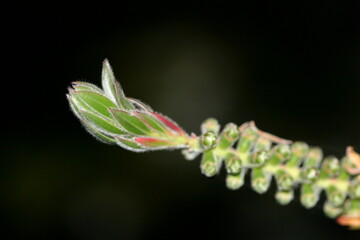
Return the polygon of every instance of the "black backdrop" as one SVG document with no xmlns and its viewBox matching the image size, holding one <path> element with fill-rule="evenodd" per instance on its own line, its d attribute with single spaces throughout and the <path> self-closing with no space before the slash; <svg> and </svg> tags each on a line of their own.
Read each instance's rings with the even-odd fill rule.
<svg viewBox="0 0 360 240">
<path fill-rule="evenodd" d="M 2 76 L 3 120 L 3 143 L 0 172 L 1 183 L 0 212 L 2 239 L 212 239 L 357 239 L 360 232 L 350 232 L 324 216 L 320 204 L 312 210 L 305 210 L 297 199 L 284 208 L 274 201 L 274 187 L 261 197 L 251 190 L 248 182 L 242 189 L 234 192 L 225 189 L 223 172 L 213 180 L 200 176 L 198 159 L 192 162 L 186 162 L 178 151 L 137 154 L 99 143 L 84 131 L 69 110 L 65 96 L 70 82 L 81 79 L 100 85 L 101 61 L 108 57 L 128 96 L 139 98 L 174 119 L 188 131 L 198 133 L 201 121 L 210 116 L 215 117 L 222 123 L 255 120 L 260 128 L 287 138 L 304 141 L 322 147 L 327 154 L 343 155 L 345 147 L 350 144 L 360 150 L 360 46 L 359 7 L 356 1 L 320 1 L 262 4 L 255 2 L 238 2 L 236 6 L 223 3 L 185 3 L 146 1 L 134 1 L 111 3 L 89 1 L 82 4 L 48 3 L 17 3 L 2 8 L 3 65 Z"/>
</svg>

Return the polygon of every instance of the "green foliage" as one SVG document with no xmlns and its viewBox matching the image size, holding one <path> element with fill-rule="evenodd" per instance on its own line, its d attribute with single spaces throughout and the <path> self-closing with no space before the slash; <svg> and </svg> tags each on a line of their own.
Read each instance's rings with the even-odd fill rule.
<svg viewBox="0 0 360 240">
<path fill-rule="evenodd" d="M 189 135 L 173 121 L 164 115 L 154 112 L 150 107 L 138 100 L 126 97 L 119 83 L 116 81 L 109 63 L 106 59 L 103 64 L 102 79 L 102 89 L 86 82 L 74 82 L 67 95 L 68 100 L 72 110 L 88 132 L 103 143 L 116 144 L 128 150 L 136 152 L 164 149 L 181 149 L 186 159 L 192 160 L 202 153 L 200 167 L 202 174 L 208 177 L 214 177 L 219 173 L 223 164 L 226 170 L 226 186 L 232 190 L 236 190 L 243 186 L 245 174 L 251 172 L 251 185 L 254 191 L 260 194 L 264 194 L 270 186 L 273 178 L 276 182 L 277 190 L 275 198 L 279 204 L 284 205 L 288 204 L 294 199 L 294 189 L 300 185 L 300 202 L 306 208 L 313 208 L 319 200 L 322 191 L 326 192 L 326 201 L 323 207 L 325 214 L 332 219 L 339 216 L 338 223 L 349 226 L 354 229 L 360 227 L 360 156 L 348 147 L 346 156 L 340 160 L 333 156 L 326 157 L 323 161 L 323 154 L 321 149 L 317 147 L 309 147 L 305 142 L 294 142 L 277 137 L 258 129 L 253 122 L 248 122 L 238 127 L 233 123 L 227 124 L 222 131 L 217 120 L 212 118 L 207 119 L 201 126 L 201 136 Z"/>
</svg>

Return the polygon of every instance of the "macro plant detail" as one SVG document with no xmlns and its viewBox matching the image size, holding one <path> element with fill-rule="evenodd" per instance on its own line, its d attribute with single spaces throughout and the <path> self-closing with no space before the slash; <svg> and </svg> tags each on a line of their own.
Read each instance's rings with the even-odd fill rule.
<svg viewBox="0 0 360 240">
<path fill-rule="evenodd" d="M 85 82 L 73 82 L 67 96 L 71 109 L 87 131 L 97 139 L 104 143 L 115 144 L 130 151 L 139 152 L 167 149 L 181 149 L 184 156 L 187 160 L 193 160 L 201 154 L 200 171 L 207 177 L 214 177 L 220 172 L 222 165 L 226 170 L 226 187 L 232 190 L 238 190 L 244 183 L 244 177 L 249 172 L 251 179 L 251 188 L 261 195 L 267 191 L 273 178 L 277 187 L 275 198 L 279 204 L 285 205 L 293 201 L 295 188 L 300 187 L 300 202 L 307 209 L 314 207 L 320 199 L 321 192 L 325 191 L 326 199 L 322 209 L 329 218 L 337 218 L 338 223 L 351 229 L 360 229 L 360 155 L 354 151 L 353 147 L 347 147 L 345 155 L 341 160 L 334 156 L 323 157 L 323 151 L 318 147 L 309 146 L 304 142 L 287 140 L 273 135 L 258 129 L 253 121 L 247 122 L 239 126 L 233 123 L 227 124 L 222 130 L 216 119 L 210 118 L 204 121 L 201 126 L 201 135 L 188 134 L 176 123 L 168 117 L 155 111 L 150 107 L 139 100 L 126 97 L 120 85 L 116 80 L 109 63 L 106 59 L 103 63 L 102 76 L 102 89 L 92 84 Z"/>
</svg>

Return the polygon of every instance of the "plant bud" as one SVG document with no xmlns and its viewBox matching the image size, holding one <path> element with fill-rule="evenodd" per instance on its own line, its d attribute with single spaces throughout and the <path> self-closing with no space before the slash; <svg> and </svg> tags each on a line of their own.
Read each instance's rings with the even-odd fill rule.
<svg viewBox="0 0 360 240">
<path fill-rule="evenodd" d="M 328 202 L 332 204 L 332 205 L 337 207 L 338 206 L 342 205 L 345 199 L 346 195 L 338 190 L 335 186 L 331 185 L 333 186 L 329 186 L 326 190 L 327 198 L 328 198 Z"/>
<path fill-rule="evenodd" d="M 318 169 L 314 167 L 304 167 L 301 171 L 301 176 L 304 181 L 305 182 L 310 183 L 314 182 L 317 178 L 319 173 Z"/>
<path fill-rule="evenodd" d="M 240 173 L 242 165 L 242 163 L 239 157 L 234 154 L 229 154 L 225 159 L 225 163 L 226 169 L 228 174 L 234 174 L 232 175 L 238 174 Z"/>
<path fill-rule="evenodd" d="M 353 199 L 360 199 L 360 180 L 358 179 L 353 179 L 350 186 L 349 191 L 350 197 Z"/>
<path fill-rule="evenodd" d="M 217 137 L 215 133 L 211 131 L 209 131 L 202 135 L 201 140 L 202 145 L 205 150 L 211 149 L 215 147 L 217 144 Z"/>
<path fill-rule="evenodd" d="M 256 166 L 257 167 L 263 166 L 268 159 L 269 158 L 268 153 L 268 152 L 264 150 L 262 151 L 258 151 L 253 153 L 250 157 L 250 162 Z"/>
<path fill-rule="evenodd" d="M 330 156 L 326 158 L 325 158 L 322 164 L 321 173 L 321 177 L 324 178 L 328 177 L 332 178 L 338 176 L 340 172 L 341 168 L 339 160 L 335 157 L 334 156 Z"/>
<path fill-rule="evenodd" d="M 309 150 L 309 148 L 307 144 L 303 142 L 295 142 L 291 147 L 292 154 L 290 159 L 287 164 L 288 166 L 292 167 L 299 166 L 301 163 L 304 157 L 305 157 Z"/>
<path fill-rule="evenodd" d="M 285 144 L 279 144 L 274 148 L 273 153 L 270 158 L 270 161 L 269 161 L 271 165 L 277 165 L 281 163 L 286 161 L 291 155 L 291 151 L 289 145 Z"/>
<path fill-rule="evenodd" d="M 284 171 L 281 170 L 277 172 L 276 177 L 277 185 L 279 190 L 282 191 L 289 191 L 291 189 L 294 182 L 294 181 L 291 175 Z"/>
<path fill-rule="evenodd" d="M 232 123 L 230 123 L 226 125 L 224 129 L 220 135 L 219 146 L 220 149 L 226 149 L 232 146 L 234 143 L 238 138 L 240 133 L 236 125 Z"/>
<path fill-rule="evenodd" d="M 353 213 L 355 212 L 360 214 L 360 199 L 348 199 L 345 204 L 345 212 L 348 213 Z M 360 218 L 360 215 L 357 216 Z"/>
<path fill-rule="evenodd" d="M 251 180 L 251 185 L 254 190 L 258 193 L 261 194 L 265 193 L 268 189 L 270 185 L 271 181 L 271 176 L 267 174 L 260 168 L 254 168 L 252 169 Z"/>
<path fill-rule="evenodd" d="M 229 174 L 227 175 L 226 180 L 226 185 L 228 189 L 232 190 L 236 190 L 240 188 L 244 183 L 245 169 L 243 169 L 242 168 L 241 173 L 235 175 Z"/>
<path fill-rule="evenodd" d="M 340 162 L 340 172 L 338 176 L 337 177 L 339 180 L 344 181 L 349 181 L 351 177 L 351 175 L 348 171 L 346 167 L 346 161 L 347 157 L 346 156 L 342 158 Z"/>
<path fill-rule="evenodd" d="M 283 161 L 287 160 L 291 155 L 291 151 L 289 145 L 285 144 L 281 144 L 277 146 L 275 153 L 277 157 Z"/>
<path fill-rule="evenodd" d="M 318 167 L 320 164 L 323 157 L 323 154 L 321 149 L 317 147 L 311 147 L 306 157 L 304 166 L 309 167 L 313 167 L 318 168 Z"/>
<path fill-rule="evenodd" d="M 217 120 L 213 118 L 208 118 L 203 122 L 201 126 L 201 130 L 202 134 L 205 134 L 206 132 L 211 131 L 217 135 L 219 133 L 220 127 L 220 126 Z"/>
<path fill-rule="evenodd" d="M 311 184 L 303 184 L 301 188 L 301 195 L 300 199 L 302 204 L 305 208 L 311 208 L 315 206 L 319 199 L 320 192 L 318 188 L 317 188 Z"/>
<path fill-rule="evenodd" d="M 343 209 L 340 207 L 336 207 L 331 204 L 332 203 L 326 202 L 325 203 L 323 207 L 323 210 L 326 215 L 330 218 L 334 218 L 338 216 L 342 213 Z"/>
<path fill-rule="evenodd" d="M 294 197 L 294 193 L 291 189 L 290 191 L 277 191 L 275 197 L 278 203 L 282 205 L 286 205 L 290 203 L 293 199 Z"/>
<path fill-rule="evenodd" d="M 269 139 L 262 136 L 261 136 L 257 139 L 255 147 L 255 150 L 259 151 L 262 150 L 266 150 L 266 151 L 270 150 L 272 142 Z"/>
<path fill-rule="evenodd" d="M 244 129 L 242 133 L 239 141 L 237 147 L 237 151 L 241 153 L 249 153 L 256 140 L 258 136 L 257 132 L 253 129 L 249 127 L 245 129 Z"/>
<path fill-rule="evenodd" d="M 200 166 L 202 174 L 203 174 L 208 177 L 212 177 L 216 175 L 219 171 L 220 167 L 220 165 L 216 156 L 211 150 L 210 150 L 203 152 L 202 160 Z"/>
</svg>

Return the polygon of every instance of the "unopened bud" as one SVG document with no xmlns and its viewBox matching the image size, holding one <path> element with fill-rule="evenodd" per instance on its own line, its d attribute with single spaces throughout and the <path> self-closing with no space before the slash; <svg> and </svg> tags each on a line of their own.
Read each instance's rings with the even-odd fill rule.
<svg viewBox="0 0 360 240">
<path fill-rule="evenodd" d="M 230 174 L 239 174 L 241 170 L 242 164 L 242 163 L 239 157 L 233 154 L 229 154 L 225 159 L 225 164 L 227 173 Z"/>
<path fill-rule="evenodd" d="M 217 136 L 218 132 L 219 134 L 220 126 L 217 120 L 213 118 L 208 118 L 202 123 L 201 128 L 201 132 L 204 134 L 209 131 L 211 131 L 215 133 Z"/>
<path fill-rule="evenodd" d="M 328 202 L 330 203 L 334 206 L 339 206 L 344 202 L 345 198 L 345 194 L 344 194 L 338 190 L 335 186 L 332 185 L 326 189 L 327 199 L 328 197 Z"/>
<path fill-rule="evenodd" d="M 265 193 L 268 189 L 269 188 L 271 179 L 269 175 L 268 177 L 261 168 L 254 168 L 252 169 L 251 180 L 251 185 L 254 190 L 258 193 L 261 194 Z"/>
<path fill-rule="evenodd" d="M 334 156 L 330 156 L 326 158 L 325 158 L 323 162 L 321 170 L 324 178 L 326 176 L 332 178 L 338 176 L 340 172 L 341 168 L 339 160 L 335 157 Z"/>
<path fill-rule="evenodd" d="M 226 125 L 224 129 L 220 135 L 219 146 L 220 149 L 226 149 L 232 146 L 234 143 L 238 138 L 240 133 L 236 125 L 232 123 L 230 123 Z"/>
<path fill-rule="evenodd" d="M 291 155 L 291 151 L 289 145 L 285 144 L 281 144 L 279 145 L 278 145 L 276 149 L 276 153 L 277 157 L 284 161 L 288 159 Z"/>
<path fill-rule="evenodd" d="M 202 145 L 205 150 L 211 149 L 215 147 L 217 144 L 217 137 L 215 133 L 211 131 L 209 131 L 202 135 L 201 140 Z"/>
<path fill-rule="evenodd" d="M 302 204 L 305 208 L 311 208 L 315 206 L 319 199 L 320 191 L 314 186 L 310 184 L 303 184 L 301 188 L 301 195 L 300 199 Z"/>
<path fill-rule="evenodd" d="M 250 162 L 256 166 L 257 167 L 259 167 L 265 164 L 265 163 L 268 159 L 269 158 L 268 153 L 267 151 L 258 151 L 254 153 L 252 154 L 254 155 L 250 156 Z"/>
<path fill-rule="evenodd" d="M 291 147 L 292 154 L 287 164 L 287 165 L 292 167 L 300 165 L 303 159 L 308 152 L 309 151 L 309 147 L 306 143 L 302 142 L 295 142 Z"/>
<path fill-rule="evenodd" d="M 206 151 L 203 154 L 202 160 L 200 166 L 202 174 L 203 174 L 208 177 L 210 177 L 215 176 L 218 172 L 220 167 L 216 155 L 210 150 Z"/>
<path fill-rule="evenodd" d="M 325 203 L 323 207 L 323 210 L 326 215 L 330 218 L 335 218 L 341 214 L 343 210 L 341 207 L 336 207 L 331 204 L 332 203 L 326 202 Z"/>
<path fill-rule="evenodd" d="M 243 186 L 244 182 L 244 174 L 242 173 L 241 173 L 234 175 L 228 174 L 226 178 L 226 185 L 228 189 L 232 190 L 236 190 Z"/>
<path fill-rule="evenodd" d="M 289 145 L 285 144 L 278 144 L 274 149 L 274 151 L 270 158 L 270 164 L 273 165 L 277 165 L 284 162 L 288 160 L 288 159 L 291 155 L 291 151 Z"/>
<path fill-rule="evenodd" d="M 313 167 L 317 168 L 320 164 L 321 161 L 323 157 L 323 153 L 321 149 L 318 147 L 311 147 L 306 157 L 305 163 L 304 166 L 309 167 Z"/>
<path fill-rule="evenodd" d="M 290 203 L 293 199 L 294 197 L 294 193 L 291 189 L 290 191 L 277 191 L 275 197 L 278 203 L 282 205 L 286 205 Z"/>
<path fill-rule="evenodd" d="M 267 137 L 260 136 L 257 140 L 256 142 L 255 149 L 256 150 L 258 151 L 263 150 L 270 150 L 271 146 L 272 143 L 270 139 L 266 138 Z"/>
<path fill-rule="evenodd" d="M 253 129 L 249 127 L 245 129 L 242 131 L 241 136 L 237 146 L 237 151 L 239 151 L 241 153 L 246 153 L 250 152 L 251 149 L 254 144 L 256 139 L 258 135 L 256 131 Z"/>
<path fill-rule="evenodd" d="M 282 191 L 289 191 L 292 187 L 294 181 L 291 175 L 287 173 L 284 171 L 280 171 L 276 174 L 276 178 L 278 189 Z"/>
<path fill-rule="evenodd" d="M 360 199 L 360 180 L 358 179 L 353 179 L 353 181 L 351 183 L 349 193 L 350 193 L 350 197 L 353 199 Z"/>
<path fill-rule="evenodd" d="M 302 179 L 306 182 L 313 182 L 317 179 L 319 172 L 317 168 L 313 167 L 306 167 L 302 169 L 301 174 Z"/>
</svg>

